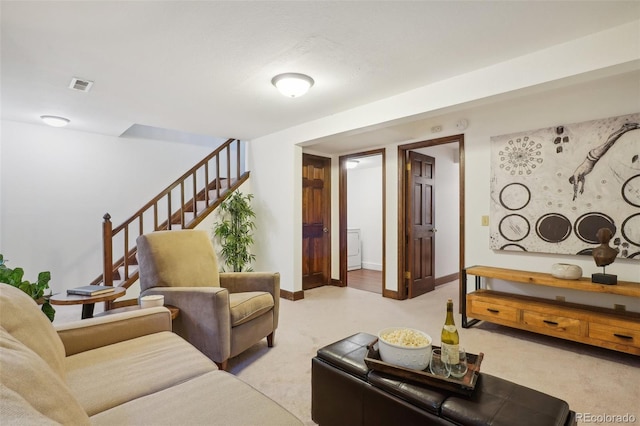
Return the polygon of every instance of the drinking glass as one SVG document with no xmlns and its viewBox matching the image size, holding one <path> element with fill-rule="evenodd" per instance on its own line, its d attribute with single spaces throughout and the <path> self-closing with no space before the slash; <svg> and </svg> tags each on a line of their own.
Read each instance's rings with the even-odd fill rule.
<svg viewBox="0 0 640 426">
<path fill-rule="evenodd" d="M 433 349 L 430 362 L 430 369 L 431 373 L 437 376 L 445 377 L 445 378 L 449 377 L 451 372 L 450 368 L 450 364 L 443 358 L 441 349 Z"/>
<path fill-rule="evenodd" d="M 451 371 L 450 373 L 452 377 L 459 378 L 463 378 L 466 373 L 468 369 L 466 352 L 465 352 L 464 348 L 459 348 L 458 354 L 458 362 L 456 365 L 455 363 L 451 364 Z"/>
</svg>

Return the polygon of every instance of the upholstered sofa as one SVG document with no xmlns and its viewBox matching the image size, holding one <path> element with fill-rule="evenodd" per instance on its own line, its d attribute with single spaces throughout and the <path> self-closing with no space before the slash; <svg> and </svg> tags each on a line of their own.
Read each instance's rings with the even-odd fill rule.
<svg viewBox="0 0 640 426">
<path fill-rule="evenodd" d="M 170 313 L 165 307 L 144 309 L 74 322 L 54 327 L 30 297 L 12 286 L 0 283 L 0 421 L 1 425 L 52 424 L 79 425 L 89 424 L 132 425 L 189 425 L 301 425 L 300 421 L 277 403 L 231 374 L 219 370 L 212 361 L 172 331 Z"/>
</svg>

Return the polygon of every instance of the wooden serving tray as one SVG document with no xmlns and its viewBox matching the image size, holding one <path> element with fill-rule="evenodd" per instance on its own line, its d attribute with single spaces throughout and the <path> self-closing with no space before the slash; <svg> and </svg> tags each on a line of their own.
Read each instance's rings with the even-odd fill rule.
<svg viewBox="0 0 640 426">
<path fill-rule="evenodd" d="M 415 370 L 390 364 L 382 361 L 377 347 L 378 338 L 367 346 L 368 352 L 364 360 L 366 364 L 370 369 L 402 379 L 450 391 L 456 393 L 468 396 L 472 394 L 475 388 L 479 376 L 480 366 L 484 355 L 481 351 L 478 355 L 467 353 L 468 372 L 462 378 L 445 378 L 431 374 L 428 367 L 424 370 Z M 433 344 L 432 348 L 440 348 Z"/>
</svg>

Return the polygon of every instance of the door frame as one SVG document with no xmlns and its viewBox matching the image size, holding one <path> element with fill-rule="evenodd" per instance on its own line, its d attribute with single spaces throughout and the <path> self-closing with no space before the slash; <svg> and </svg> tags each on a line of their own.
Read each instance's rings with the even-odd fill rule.
<svg viewBox="0 0 640 426">
<path fill-rule="evenodd" d="M 387 298 L 386 291 L 386 194 L 386 162 L 385 149 L 383 148 L 345 155 L 339 157 L 339 263 L 340 267 L 339 286 L 348 286 L 347 275 L 347 173 L 346 162 L 351 159 L 359 158 L 377 155 L 382 155 L 382 178 L 381 182 L 382 200 L 382 296 Z"/>
<path fill-rule="evenodd" d="M 406 188 L 407 184 L 406 177 L 406 170 L 407 166 L 406 155 L 407 151 L 428 147 L 458 142 L 459 154 L 459 211 L 460 215 L 459 230 L 459 267 L 458 276 L 462 276 L 461 272 L 464 267 L 465 263 L 464 255 L 465 251 L 465 197 L 464 134 L 459 134 L 440 138 L 427 140 L 398 146 L 398 262 L 398 284 L 397 299 L 406 299 L 408 296 L 406 288 L 405 270 L 407 251 L 405 242 L 406 240 Z M 460 281 L 459 286 L 460 304 L 462 297 L 466 297 L 462 293 L 462 284 Z"/>
</svg>

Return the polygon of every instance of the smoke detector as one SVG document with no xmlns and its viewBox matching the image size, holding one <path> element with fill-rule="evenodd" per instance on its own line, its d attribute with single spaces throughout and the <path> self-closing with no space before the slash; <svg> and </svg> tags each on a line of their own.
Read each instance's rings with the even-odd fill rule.
<svg viewBox="0 0 640 426">
<path fill-rule="evenodd" d="M 69 85 L 69 88 L 75 90 L 83 92 L 88 92 L 92 86 L 93 85 L 93 81 L 88 80 L 75 77 L 73 77 Z"/>
<path fill-rule="evenodd" d="M 468 120 L 466 119 L 460 119 L 455 124 L 457 129 L 461 131 L 466 129 L 468 126 Z"/>
</svg>

